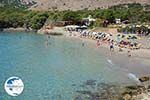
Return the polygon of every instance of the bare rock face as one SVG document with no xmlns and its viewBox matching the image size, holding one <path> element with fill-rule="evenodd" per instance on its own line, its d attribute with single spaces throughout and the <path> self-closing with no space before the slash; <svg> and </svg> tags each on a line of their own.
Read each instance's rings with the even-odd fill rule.
<svg viewBox="0 0 150 100">
<path fill-rule="evenodd" d="M 149 76 L 145 76 L 138 79 L 142 82 L 150 81 L 150 77 Z"/>
</svg>

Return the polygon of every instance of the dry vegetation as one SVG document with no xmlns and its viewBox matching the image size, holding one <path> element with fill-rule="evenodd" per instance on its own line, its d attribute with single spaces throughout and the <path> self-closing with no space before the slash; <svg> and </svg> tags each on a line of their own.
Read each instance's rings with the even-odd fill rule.
<svg viewBox="0 0 150 100">
<path fill-rule="evenodd" d="M 150 0 L 31 0 L 37 2 L 35 5 L 30 8 L 30 9 L 35 10 L 70 10 L 68 9 L 73 10 L 89 9 L 102 8 L 107 8 L 111 6 L 120 4 L 133 3 L 149 4 L 150 4 Z M 27 1 L 29 0 L 25 0 L 23 1 Z"/>
</svg>

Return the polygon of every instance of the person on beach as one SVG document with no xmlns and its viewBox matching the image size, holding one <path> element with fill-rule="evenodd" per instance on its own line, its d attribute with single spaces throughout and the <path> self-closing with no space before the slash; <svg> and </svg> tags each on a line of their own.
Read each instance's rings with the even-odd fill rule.
<svg viewBox="0 0 150 100">
<path fill-rule="evenodd" d="M 110 51 L 114 51 L 114 42 L 113 39 L 110 43 Z"/>
<path fill-rule="evenodd" d="M 132 51 L 128 50 L 128 57 L 131 57 L 131 52 Z"/>
<path fill-rule="evenodd" d="M 120 33 L 118 36 L 117 34 L 117 45 L 121 44 L 120 43 L 120 39 L 121 41 L 120 37 Z"/>
<path fill-rule="evenodd" d="M 123 52 L 122 46 L 121 48 L 119 45 L 119 52 Z"/>
</svg>

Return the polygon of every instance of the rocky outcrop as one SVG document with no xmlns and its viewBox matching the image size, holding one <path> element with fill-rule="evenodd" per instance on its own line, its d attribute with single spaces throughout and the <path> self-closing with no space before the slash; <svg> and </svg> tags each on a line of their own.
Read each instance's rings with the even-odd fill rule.
<svg viewBox="0 0 150 100">
<path fill-rule="evenodd" d="M 80 88 L 76 91 L 77 93 L 77 94 L 73 100 L 150 100 L 150 86 L 149 82 L 146 87 L 145 85 L 147 84 L 145 82 L 149 81 L 149 76 L 146 76 L 138 78 L 141 80 L 142 84 L 140 85 L 135 85 L 137 84 L 126 86 L 122 86 L 118 84 L 115 84 L 111 83 L 113 84 L 108 83 L 110 84 L 104 83 L 100 83 L 95 80 L 88 80 L 86 81 L 81 85 L 77 87 L 82 87 L 81 88 L 80 90 Z M 74 85 L 72 86 L 76 86 L 78 85 Z"/>
<path fill-rule="evenodd" d="M 61 27 L 54 27 L 51 29 L 45 29 L 43 28 L 37 31 L 38 34 L 43 34 L 56 35 L 64 35 L 68 32 L 64 31 L 65 30 Z"/>
</svg>

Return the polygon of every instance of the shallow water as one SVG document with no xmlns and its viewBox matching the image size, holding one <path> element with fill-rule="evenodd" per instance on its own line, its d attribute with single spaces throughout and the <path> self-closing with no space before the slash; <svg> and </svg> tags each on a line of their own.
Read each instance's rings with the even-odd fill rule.
<svg viewBox="0 0 150 100">
<path fill-rule="evenodd" d="M 72 100 L 75 96 L 77 90 L 81 88 L 80 85 L 88 80 L 95 80 L 100 83 L 105 83 L 109 84 L 114 83 L 118 84 L 123 82 L 123 81 L 127 80 L 126 72 L 124 72 L 115 68 L 113 62 L 109 59 L 105 55 L 100 53 L 97 49 L 91 47 L 86 44 L 82 47 L 82 41 L 74 39 L 68 39 L 64 37 L 51 37 L 49 40 L 50 45 L 46 49 L 45 44 L 47 37 L 43 35 L 39 35 L 32 33 L 10 33 L 4 32 L 6 33 L 0 33 L 0 100 Z M 24 93 L 17 97 L 12 97 L 7 94 L 4 89 L 4 84 L 5 80 L 12 76 L 18 76 L 23 80 L 25 87 L 23 92 Z"/>
</svg>

